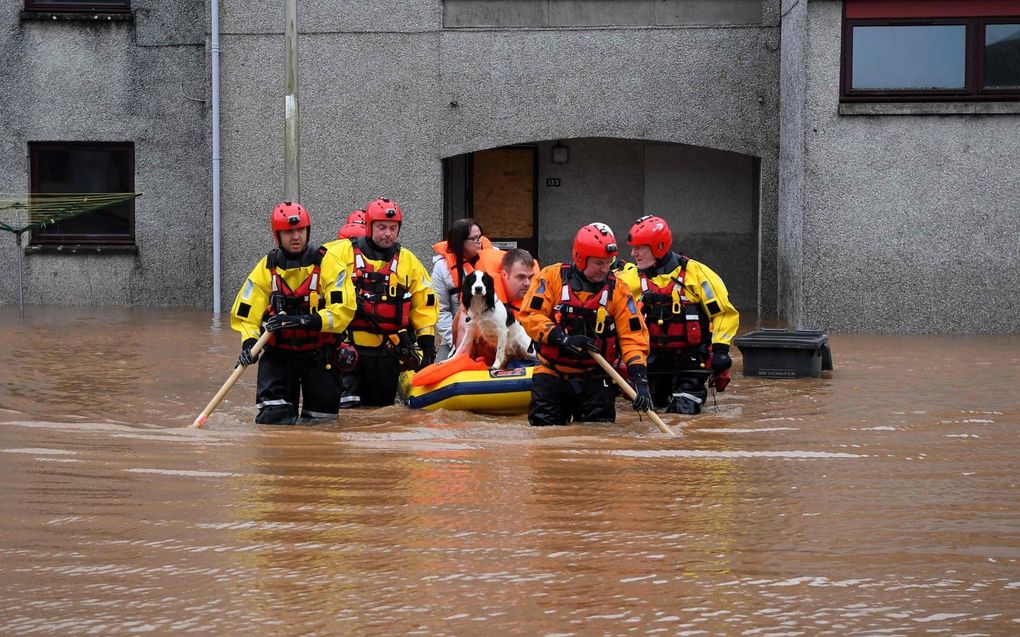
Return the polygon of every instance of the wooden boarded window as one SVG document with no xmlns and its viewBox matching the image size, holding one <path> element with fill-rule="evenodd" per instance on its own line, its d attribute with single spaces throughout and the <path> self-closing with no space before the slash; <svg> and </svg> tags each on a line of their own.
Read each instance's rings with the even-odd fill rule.
<svg viewBox="0 0 1020 637">
<path fill-rule="evenodd" d="M 535 227 L 535 147 L 508 147 L 474 152 L 472 163 L 472 199 L 471 214 L 481 225 L 487 237 L 494 241 L 517 241 L 520 247 L 534 251 Z"/>
</svg>

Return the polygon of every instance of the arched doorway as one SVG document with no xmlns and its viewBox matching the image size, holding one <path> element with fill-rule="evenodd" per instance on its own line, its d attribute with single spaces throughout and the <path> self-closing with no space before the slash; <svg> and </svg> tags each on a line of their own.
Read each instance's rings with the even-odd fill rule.
<svg viewBox="0 0 1020 637">
<path fill-rule="evenodd" d="M 674 229 L 674 249 L 709 265 L 726 283 L 735 304 L 744 311 L 758 310 L 759 261 L 758 254 L 760 161 L 753 156 L 690 145 L 644 140 L 592 137 L 537 142 L 475 151 L 444 159 L 444 218 L 447 226 L 454 219 L 472 216 L 479 219 L 487 235 L 505 246 L 527 248 L 545 264 L 569 259 L 572 238 L 579 226 L 594 221 L 607 222 L 615 231 L 624 257 L 630 259 L 625 237 L 634 220 L 645 213 L 657 214 L 666 218 Z"/>
</svg>

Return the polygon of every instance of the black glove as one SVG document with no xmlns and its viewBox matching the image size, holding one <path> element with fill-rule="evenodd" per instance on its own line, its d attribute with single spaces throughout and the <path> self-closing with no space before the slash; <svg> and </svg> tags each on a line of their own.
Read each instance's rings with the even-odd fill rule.
<svg viewBox="0 0 1020 637">
<path fill-rule="evenodd" d="M 635 363 L 628 366 L 628 375 L 636 390 L 636 395 L 632 403 L 634 410 L 639 412 L 650 411 L 653 407 L 653 403 L 649 388 L 647 373 L 647 366 Z"/>
<path fill-rule="evenodd" d="M 577 334 L 571 335 L 565 335 L 561 329 L 558 327 L 552 330 L 547 337 L 547 342 L 551 345 L 557 346 L 564 350 L 569 354 L 579 359 L 589 358 L 589 351 L 598 350 L 597 343 L 592 339 L 586 336 Z"/>
<path fill-rule="evenodd" d="M 729 354 L 729 346 L 724 344 L 712 344 L 711 369 L 714 374 L 718 375 L 731 368 L 732 360 Z"/>
<path fill-rule="evenodd" d="M 254 338 L 248 338 L 242 344 L 241 352 L 236 366 L 248 366 L 254 364 L 258 359 L 261 354 L 261 350 L 258 355 L 253 356 L 251 350 L 258 340 Z"/>
<path fill-rule="evenodd" d="M 322 318 L 317 314 L 293 315 L 281 314 L 276 314 L 269 318 L 265 325 L 266 331 L 273 332 L 282 329 L 286 329 L 301 328 L 313 331 L 320 331 L 322 326 Z"/>
<path fill-rule="evenodd" d="M 435 336 L 429 335 L 422 335 L 417 337 L 417 344 L 422 352 L 422 357 L 419 369 L 423 368 L 434 363 L 436 359 L 437 353 L 435 345 Z"/>
</svg>

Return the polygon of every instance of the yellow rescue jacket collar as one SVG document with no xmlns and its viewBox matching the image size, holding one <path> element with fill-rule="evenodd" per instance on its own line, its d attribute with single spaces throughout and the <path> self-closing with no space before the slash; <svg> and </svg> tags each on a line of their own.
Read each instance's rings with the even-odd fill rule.
<svg viewBox="0 0 1020 637">
<path fill-rule="evenodd" d="M 351 241 L 355 249 L 359 250 L 364 254 L 366 258 L 377 261 L 392 261 L 394 254 L 400 251 L 401 247 L 400 242 L 395 242 L 390 248 L 384 249 L 377 245 L 371 238 L 367 237 L 352 237 Z"/>
<path fill-rule="evenodd" d="M 281 247 L 275 248 L 268 253 L 266 261 L 266 268 L 270 270 L 275 268 L 284 269 L 291 269 L 321 264 L 322 256 L 325 252 L 323 246 L 316 247 L 309 244 L 306 248 L 304 252 L 296 255 L 288 252 Z"/>
<path fill-rule="evenodd" d="M 670 273 L 683 265 L 685 269 L 689 259 L 684 255 L 671 251 L 658 260 L 652 267 L 644 270 L 639 269 L 639 274 L 652 278 L 664 274 Z"/>
</svg>

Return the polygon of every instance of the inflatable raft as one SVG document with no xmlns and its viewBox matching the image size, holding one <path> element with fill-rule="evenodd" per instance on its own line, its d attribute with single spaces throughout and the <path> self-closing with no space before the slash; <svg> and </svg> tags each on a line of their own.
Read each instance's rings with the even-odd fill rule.
<svg viewBox="0 0 1020 637">
<path fill-rule="evenodd" d="M 401 376 L 401 390 L 408 408 L 430 410 L 443 409 L 469 411 L 490 414 L 507 415 L 527 413 L 531 395 L 533 367 L 527 367 L 496 371 L 492 371 L 480 364 L 480 368 L 459 370 L 433 383 L 424 385 L 412 382 L 413 374 L 408 373 Z"/>
</svg>

